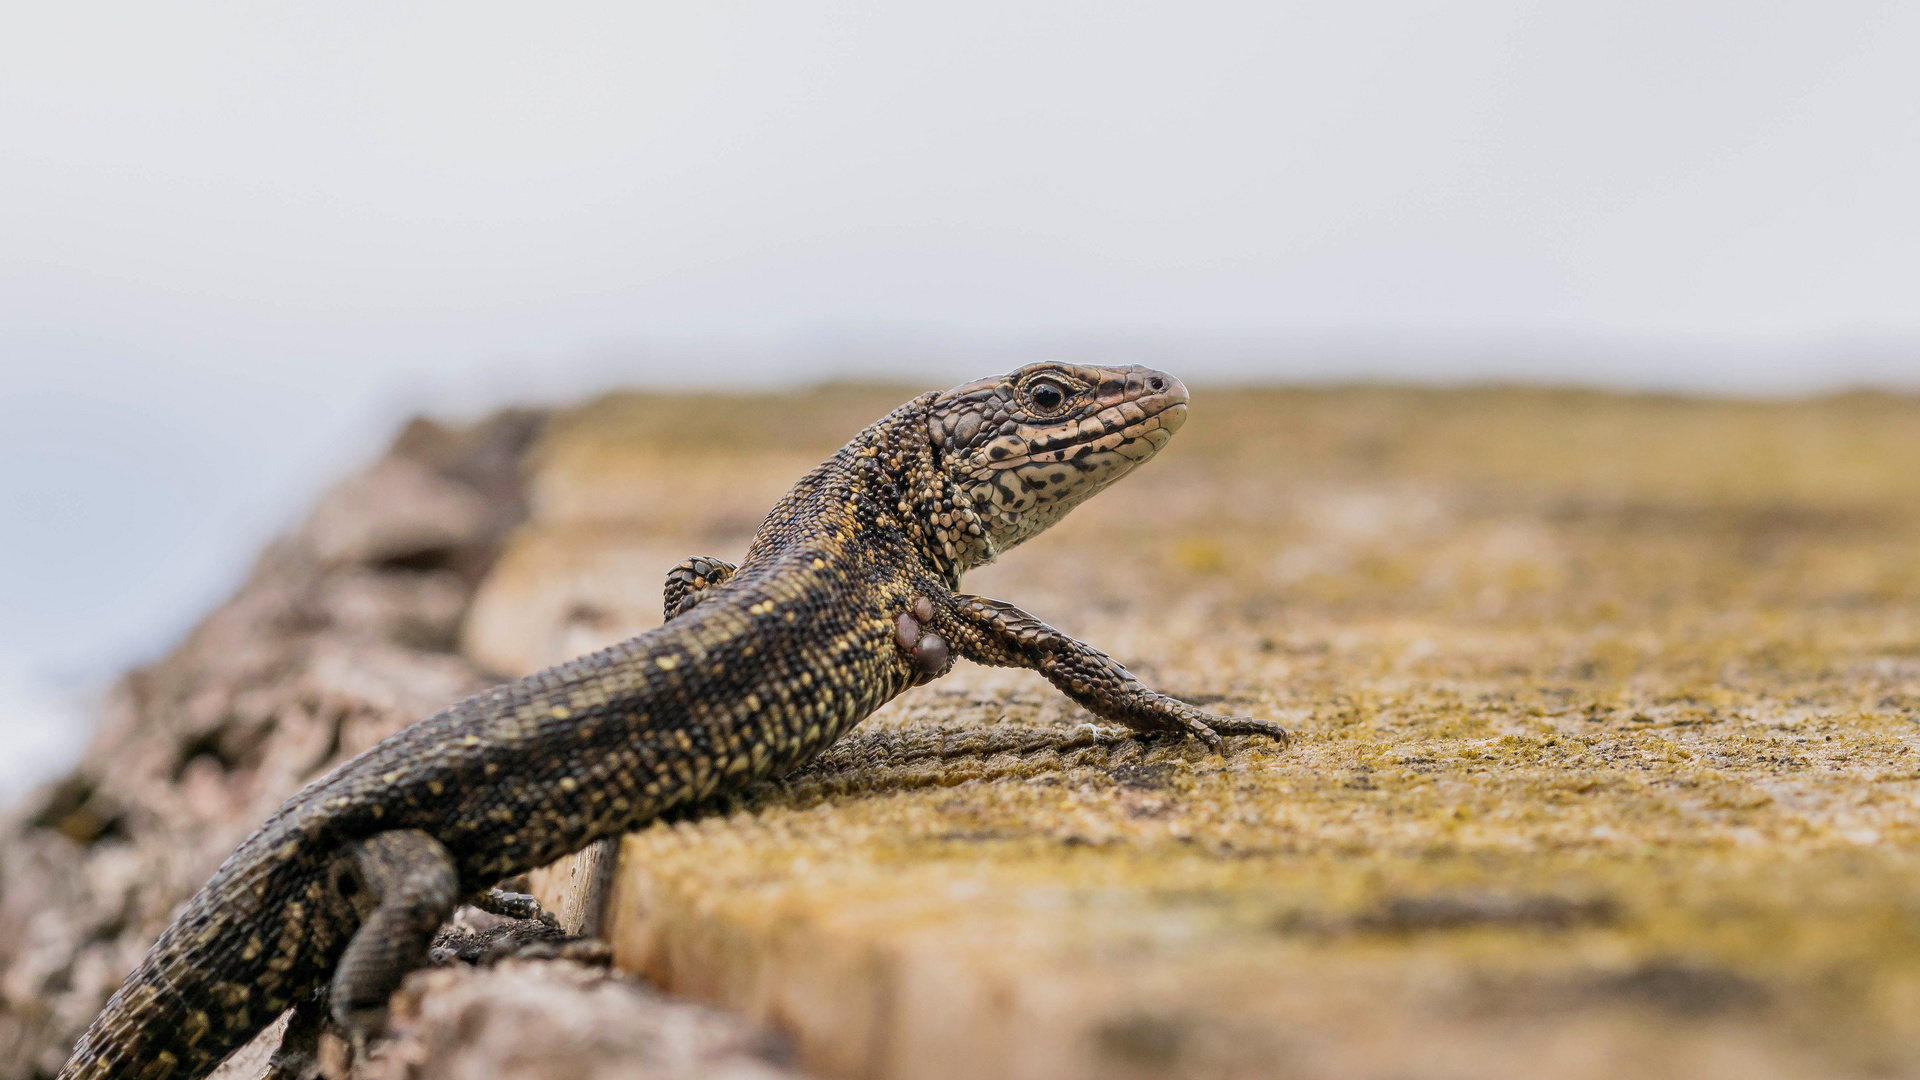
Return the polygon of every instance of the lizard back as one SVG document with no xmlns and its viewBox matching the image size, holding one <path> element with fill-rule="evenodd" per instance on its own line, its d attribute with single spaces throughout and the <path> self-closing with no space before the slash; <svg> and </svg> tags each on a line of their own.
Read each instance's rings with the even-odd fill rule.
<svg viewBox="0 0 1920 1080">
<path fill-rule="evenodd" d="M 913 667 L 899 655 L 891 617 L 918 587 L 944 575 L 922 555 L 926 540 L 896 507 L 911 499 L 900 478 L 932 475 L 925 417 L 927 395 L 881 419 L 803 479 L 768 515 L 736 577 L 678 618 L 629 640 L 477 694 L 396 733 L 302 789 L 241 845 L 175 919 L 83 1037 L 61 1077 L 197 1078 L 322 984 L 361 921 L 342 889 L 341 845 L 391 829 L 422 829 L 445 844 L 466 892 L 538 866 L 727 788 L 783 772 L 806 761 L 913 682 Z"/>
</svg>

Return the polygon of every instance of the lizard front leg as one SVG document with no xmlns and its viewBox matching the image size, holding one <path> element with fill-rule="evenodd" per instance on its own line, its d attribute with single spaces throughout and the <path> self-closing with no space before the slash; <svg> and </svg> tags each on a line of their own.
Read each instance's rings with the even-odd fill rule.
<svg viewBox="0 0 1920 1080">
<path fill-rule="evenodd" d="M 331 983 L 328 1004 L 333 1021 L 348 1033 L 357 1058 L 384 1026 L 388 1001 L 408 973 L 426 964 L 432 938 L 460 900 L 458 874 L 452 857 L 436 839 L 422 831 L 409 829 L 385 832 L 349 846 L 334 872 L 334 888 L 361 913 L 362 921 L 342 954 Z"/>
<path fill-rule="evenodd" d="M 737 565 L 711 557 L 697 556 L 683 561 L 672 569 L 667 576 L 664 593 L 664 618 L 669 621 L 688 610 L 704 598 L 705 590 L 718 586 L 731 579 L 737 570 Z"/>
<path fill-rule="evenodd" d="M 1040 673 L 1064 693 L 1097 716 L 1143 733 L 1181 733 L 1193 735 L 1220 753 L 1223 735 L 1260 735 L 1288 744 L 1290 734 L 1278 723 L 1250 718 L 1217 716 L 1147 687 L 1115 660 L 1095 648 L 1066 635 L 1010 604 L 978 596 L 954 595 L 935 607 L 934 627 L 947 638 L 954 653 L 980 664 L 1029 668 Z"/>
</svg>

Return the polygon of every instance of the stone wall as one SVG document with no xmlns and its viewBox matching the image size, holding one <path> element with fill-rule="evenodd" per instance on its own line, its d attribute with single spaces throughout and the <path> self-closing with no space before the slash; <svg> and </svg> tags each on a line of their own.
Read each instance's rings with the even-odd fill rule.
<svg viewBox="0 0 1920 1080">
<path fill-rule="evenodd" d="M 1284 720 L 1300 735 L 1292 750 L 1234 739 L 1224 760 L 1190 744 L 1145 744 L 1101 729 L 1032 674 L 968 668 L 900 699 L 803 774 L 692 821 L 656 826 L 624 840 L 604 922 L 619 966 L 792 1032 L 804 1063 L 826 1075 L 874 1078 L 1193 1076 L 1861 1076 L 1920 1068 L 1920 817 L 1920 401 L 1863 396 L 1790 404 L 1708 402 L 1561 392 L 1341 390 L 1196 394 L 1191 421 L 1162 458 L 969 583 L 1108 649 L 1150 681 L 1211 708 Z M 564 505 L 540 505 L 478 600 L 469 645 L 505 665 L 535 666 L 597 641 L 503 618 L 548 598 L 592 598 L 612 633 L 657 620 L 650 593 L 619 601 L 629 564 L 669 562 L 696 549 L 639 518 L 583 520 L 572 507 L 609 506 L 659 466 L 650 447 L 621 450 L 620 427 L 584 424 L 555 432 L 553 462 L 593 449 L 596 471 L 534 478 L 571 491 Z"/>
<path fill-rule="evenodd" d="M 1106 649 L 1156 685 L 1214 709 L 1283 720 L 1299 735 L 1289 751 L 1232 739 L 1225 758 L 1103 729 L 1031 674 L 968 668 L 901 698 L 802 775 L 624 840 L 608 875 L 561 866 L 537 879 L 579 926 L 596 920 L 623 972 L 736 1012 L 687 1011 L 620 976 L 557 962 L 424 972 L 404 990 L 390 1076 L 749 1075 L 778 1068 L 783 1044 L 812 1072 L 842 1077 L 1876 1075 L 1920 1069 L 1920 878 L 1915 720 L 1920 720 L 1920 400 L 1862 395 L 1795 403 L 1738 403 L 1527 390 L 1201 390 L 1187 426 L 1160 459 L 969 582 Z M 23 807 L 0 840 L 0 1079 L 44 1075 L 184 897 L 255 823 L 307 778 L 495 676 L 530 670 L 657 624 L 663 570 L 691 553 L 737 558 L 761 512 L 805 469 L 911 390 L 843 386 L 789 396 L 687 399 L 620 394 L 546 420 L 516 413 L 463 432 L 416 424 L 388 457 L 339 487 L 173 655 L 121 684 L 82 767 Z"/>
</svg>

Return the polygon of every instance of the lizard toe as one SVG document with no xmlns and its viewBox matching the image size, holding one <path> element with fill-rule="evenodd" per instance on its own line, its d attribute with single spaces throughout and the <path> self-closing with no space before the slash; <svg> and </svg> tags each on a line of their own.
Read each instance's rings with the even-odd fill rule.
<svg viewBox="0 0 1920 1080">
<path fill-rule="evenodd" d="M 1224 756 L 1224 743 L 1220 735 L 1211 724 L 1212 717 L 1182 717 L 1183 726 L 1189 734 L 1207 744 L 1216 756 Z"/>
<path fill-rule="evenodd" d="M 1275 722 L 1245 717 L 1209 717 L 1209 726 L 1220 735 L 1237 735 L 1260 736 L 1274 740 L 1283 748 L 1289 747 L 1292 741 L 1292 735 L 1285 727 Z"/>
</svg>

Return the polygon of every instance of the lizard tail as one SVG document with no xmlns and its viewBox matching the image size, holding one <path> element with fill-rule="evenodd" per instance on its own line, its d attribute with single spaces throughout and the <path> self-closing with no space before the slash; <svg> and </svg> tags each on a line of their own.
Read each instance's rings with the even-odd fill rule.
<svg viewBox="0 0 1920 1080">
<path fill-rule="evenodd" d="M 318 871 L 303 860 L 291 860 L 235 874 L 224 868 L 189 902 L 88 1028 L 58 1076 L 60 1080 L 199 1080 L 259 1033 L 292 1004 L 311 994 L 335 961 L 351 928 L 314 898 Z"/>
</svg>

